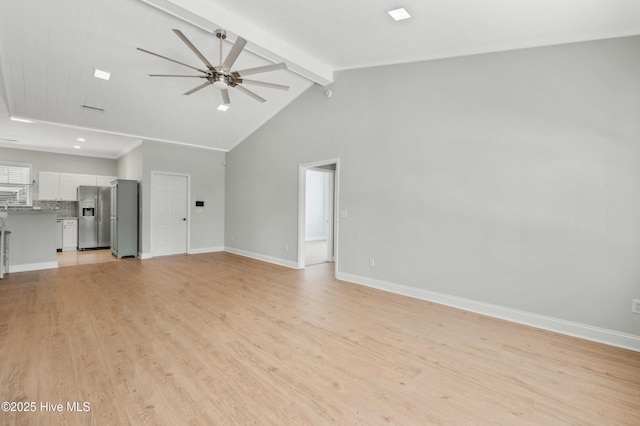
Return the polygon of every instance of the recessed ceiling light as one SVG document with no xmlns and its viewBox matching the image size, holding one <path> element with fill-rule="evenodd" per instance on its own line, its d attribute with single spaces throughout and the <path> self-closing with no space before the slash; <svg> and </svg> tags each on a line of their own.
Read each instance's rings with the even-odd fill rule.
<svg viewBox="0 0 640 426">
<path fill-rule="evenodd" d="M 77 138 L 77 141 L 79 142 L 83 142 L 86 140 L 83 138 Z"/>
<path fill-rule="evenodd" d="M 223 111 L 227 111 L 229 109 L 229 105 L 221 104 L 217 107 L 217 110 Z"/>
<path fill-rule="evenodd" d="M 95 69 L 94 74 L 95 77 L 106 80 L 109 80 L 111 74 L 108 72 L 97 69 Z"/>
<path fill-rule="evenodd" d="M 29 123 L 33 123 L 33 121 L 26 119 L 15 117 L 10 117 L 10 120 L 18 122 Z"/>
<path fill-rule="evenodd" d="M 390 10 L 386 12 L 396 21 L 398 21 L 407 19 L 411 18 L 411 16 L 405 8 L 397 8 L 399 9 Z"/>
<path fill-rule="evenodd" d="M 81 149 L 81 146 L 78 145 L 74 145 L 73 148 L 76 149 Z"/>
</svg>

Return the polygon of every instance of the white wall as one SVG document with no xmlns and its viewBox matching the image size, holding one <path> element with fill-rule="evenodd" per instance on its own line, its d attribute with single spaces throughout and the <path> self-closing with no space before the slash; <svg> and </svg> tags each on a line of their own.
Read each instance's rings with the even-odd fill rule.
<svg viewBox="0 0 640 426">
<path fill-rule="evenodd" d="M 339 273 L 363 281 L 403 286 L 416 292 L 443 294 L 564 321 L 640 336 L 640 316 L 630 313 L 631 299 L 640 297 L 640 37 L 632 37 L 341 72 L 336 74 L 332 98 L 323 97 L 324 88 L 315 86 L 227 155 L 226 194 L 226 246 L 290 263 L 296 262 L 297 226 L 298 164 L 340 157 L 340 208 L 349 214 L 339 222 Z M 376 258 L 375 267 L 369 267 L 369 257 Z"/>
<path fill-rule="evenodd" d="M 139 146 L 122 156 L 117 161 L 117 176 L 122 179 L 135 180 L 139 182 L 143 180 L 143 166 L 144 162 L 142 145 Z"/>
</svg>

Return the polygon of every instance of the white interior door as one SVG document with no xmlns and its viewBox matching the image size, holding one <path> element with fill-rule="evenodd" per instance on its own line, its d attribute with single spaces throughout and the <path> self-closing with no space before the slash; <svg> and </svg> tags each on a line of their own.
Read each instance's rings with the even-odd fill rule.
<svg viewBox="0 0 640 426">
<path fill-rule="evenodd" d="M 171 174 L 154 173 L 152 181 L 152 213 L 151 252 L 153 256 L 183 254 L 187 252 L 188 208 L 188 176 Z"/>
<path fill-rule="evenodd" d="M 334 208 L 335 196 L 334 192 L 335 182 L 335 170 L 330 170 L 326 177 L 328 178 L 326 195 L 327 199 L 326 205 L 327 211 L 326 210 L 327 226 L 327 257 L 328 261 L 335 261 L 334 252 L 334 236 L 335 232 L 334 223 Z"/>
</svg>

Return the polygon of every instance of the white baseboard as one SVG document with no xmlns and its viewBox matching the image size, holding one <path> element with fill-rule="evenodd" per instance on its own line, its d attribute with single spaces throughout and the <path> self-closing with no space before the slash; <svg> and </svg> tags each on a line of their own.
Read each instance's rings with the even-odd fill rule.
<svg viewBox="0 0 640 426">
<path fill-rule="evenodd" d="M 225 250 L 224 246 L 219 246 L 215 247 L 211 247 L 201 248 L 189 249 L 186 254 L 198 254 L 216 252 L 220 252 Z M 142 253 L 138 252 L 138 257 L 142 260 L 150 259 L 154 257 L 151 253 Z"/>
<path fill-rule="evenodd" d="M 225 246 L 218 246 L 216 247 L 195 248 L 193 248 L 189 249 L 187 253 L 190 254 L 200 254 L 205 253 L 220 252 L 225 250 Z"/>
<path fill-rule="evenodd" d="M 25 272 L 30 271 L 49 269 L 54 269 L 59 267 L 57 260 L 52 262 L 46 262 L 29 264 L 13 265 L 9 265 L 9 273 Z"/>
<path fill-rule="evenodd" d="M 412 287 L 341 272 L 336 272 L 336 278 L 353 283 L 444 305 L 522 324 L 571 336 L 640 352 L 640 336 L 573 322 L 495 305 Z"/>
<path fill-rule="evenodd" d="M 257 253 L 247 251 L 229 247 L 224 247 L 224 251 L 242 256 L 275 264 L 295 269 L 299 269 L 296 261 L 292 261 L 288 260 L 264 255 Z"/>
</svg>

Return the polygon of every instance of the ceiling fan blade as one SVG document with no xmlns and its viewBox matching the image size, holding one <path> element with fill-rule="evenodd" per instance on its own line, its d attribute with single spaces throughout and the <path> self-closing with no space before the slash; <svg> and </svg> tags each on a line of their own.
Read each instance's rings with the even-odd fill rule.
<svg viewBox="0 0 640 426">
<path fill-rule="evenodd" d="M 237 37 L 236 41 L 233 46 L 231 50 L 224 61 L 221 65 L 222 68 L 229 70 L 233 65 L 244 48 L 247 42 L 246 40 L 240 37 Z"/>
<path fill-rule="evenodd" d="M 287 67 L 285 63 L 277 63 L 279 64 L 274 64 L 258 67 L 243 70 L 234 72 L 236 74 L 242 77 L 248 75 L 267 72 L 282 69 L 286 69 Z"/>
<path fill-rule="evenodd" d="M 210 70 L 214 69 L 213 65 L 205 58 L 202 54 L 191 42 L 181 31 L 177 29 L 173 29 L 173 31 L 200 59 Z"/>
<path fill-rule="evenodd" d="M 184 93 L 183 95 L 189 95 L 203 88 L 212 84 L 212 83 L 208 81 L 204 83 Z"/>
<path fill-rule="evenodd" d="M 207 78 L 207 76 L 203 75 L 204 76 L 192 75 L 180 75 L 160 74 L 149 74 L 149 76 L 154 77 L 178 77 L 197 78 Z"/>
<path fill-rule="evenodd" d="M 220 91 L 222 95 L 224 105 L 229 105 L 230 103 L 230 99 L 228 89 L 221 89 Z"/>
<path fill-rule="evenodd" d="M 236 80 L 238 83 L 243 84 L 247 84 L 260 86 L 281 90 L 288 90 L 289 86 L 272 83 L 260 81 L 244 79 L 240 79 L 240 81 Z"/>
<path fill-rule="evenodd" d="M 234 86 L 235 88 L 249 96 L 257 100 L 262 103 L 266 102 L 266 99 L 263 98 L 251 91 L 238 84 L 239 85 Z"/>
<path fill-rule="evenodd" d="M 138 47 L 137 50 L 153 55 L 172 62 L 191 68 L 198 71 L 206 74 L 208 72 L 203 70 L 184 63 L 175 60 L 156 53 Z"/>
</svg>

